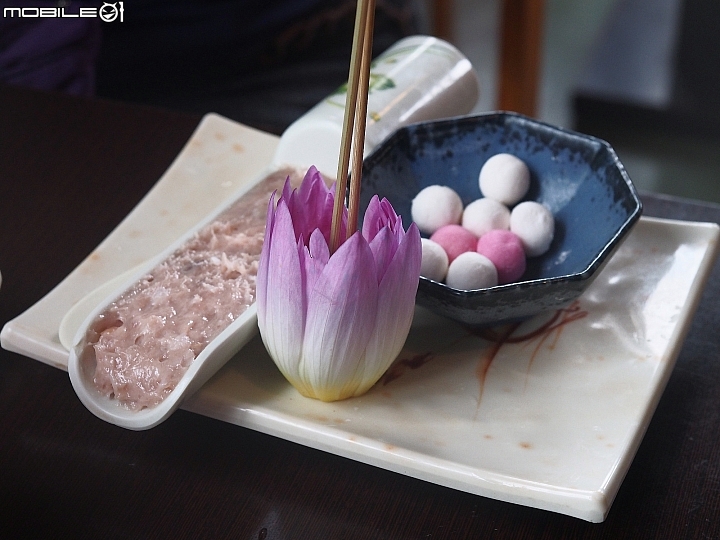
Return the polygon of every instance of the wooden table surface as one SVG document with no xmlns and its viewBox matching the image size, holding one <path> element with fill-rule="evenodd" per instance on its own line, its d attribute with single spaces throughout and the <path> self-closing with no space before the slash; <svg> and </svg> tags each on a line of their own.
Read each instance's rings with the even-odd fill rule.
<svg viewBox="0 0 720 540">
<path fill-rule="evenodd" d="M 135 433 L 106 423 L 89 414 L 74 394 L 66 372 L 0 349 L 0 538 L 76 538 L 393 539 L 458 538 L 529 539 L 720 538 L 720 266 L 716 264 L 670 381 L 606 521 L 600 524 L 484 498 L 417 480 L 181 410 L 159 427 Z M 35 303 L 76 267 L 133 207 L 164 172 L 199 122 L 199 117 L 125 104 L 0 87 L 0 327 Z M 645 215 L 720 222 L 720 206 L 644 194 Z"/>
</svg>

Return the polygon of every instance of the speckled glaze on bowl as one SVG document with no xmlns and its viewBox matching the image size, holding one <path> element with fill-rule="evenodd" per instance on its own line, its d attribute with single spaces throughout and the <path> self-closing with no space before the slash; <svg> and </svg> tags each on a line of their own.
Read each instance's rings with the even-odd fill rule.
<svg viewBox="0 0 720 540">
<path fill-rule="evenodd" d="M 448 185 L 457 191 L 466 205 L 481 196 L 478 181 L 479 171 L 486 160 L 494 154 L 505 152 L 513 154 L 525 161 L 531 171 L 531 188 L 525 199 L 544 203 L 555 215 L 555 236 L 548 252 L 539 257 L 528 259 L 528 267 L 521 282 L 468 291 L 455 289 L 421 277 L 416 301 L 434 312 L 471 326 L 487 326 L 525 319 L 540 313 L 566 306 L 585 290 L 640 217 L 642 206 L 636 191 L 612 147 L 603 140 L 548 125 L 514 113 L 494 113 L 416 124 L 399 129 L 364 159 L 361 202 L 364 209 L 374 193 L 388 199 L 403 218 L 405 227 L 409 226 L 411 201 L 420 190 L 432 184 Z"/>
</svg>

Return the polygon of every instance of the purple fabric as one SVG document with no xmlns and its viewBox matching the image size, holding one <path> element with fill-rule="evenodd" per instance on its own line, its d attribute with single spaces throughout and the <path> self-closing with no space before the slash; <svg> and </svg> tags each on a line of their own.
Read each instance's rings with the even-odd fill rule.
<svg viewBox="0 0 720 540">
<path fill-rule="evenodd" d="M 95 91 L 95 64 L 100 48 L 102 23 L 99 18 L 25 18 L 4 16 L 4 7 L 29 7 L 25 0 L 8 1 L 2 0 L 0 4 L 0 82 L 44 90 L 55 90 L 77 95 L 93 95 Z M 58 2 L 32 2 L 32 7 L 58 7 Z M 67 13 L 76 13 L 80 4 L 73 3 L 65 8 Z M 84 6 L 94 5 L 85 2 Z"/>
</svg>

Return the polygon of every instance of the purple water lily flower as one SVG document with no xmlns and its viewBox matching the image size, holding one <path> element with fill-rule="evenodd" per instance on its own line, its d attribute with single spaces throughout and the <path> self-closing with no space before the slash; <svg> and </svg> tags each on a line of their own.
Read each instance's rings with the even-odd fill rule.
<svg viewBox="0 0 720 540">
<path fill-rule="evenodd" d="M 415 224 L 404 230 L 401 219 L 387 200 L 373 197 L 366 211 L 361 230 L 352 235 L 331 256 L 328 250 L 335 190 L 328 189 L 318 171 L 311 166 L 298 190 L 292 190 L 287 181 L 276 206 L 274 195 L 269 203 L 265 236 L 257 278 L 257 306 L 259 327 L 264 344 L 281 372 L 301 394 L 325 401 L 333 401 L 363 394 L 375 384 L 399 353 L 407 337 L 412 320 L 421 262 L 420 234 Z"/>
</svg>

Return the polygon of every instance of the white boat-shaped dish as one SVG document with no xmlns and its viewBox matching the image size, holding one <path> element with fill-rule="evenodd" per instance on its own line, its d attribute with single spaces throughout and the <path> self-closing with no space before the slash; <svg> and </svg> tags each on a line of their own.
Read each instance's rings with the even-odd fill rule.
<svg viewBox="0 0 720 540">
<path fill-rule="evenodd" d="M 183 405 L 183 409 L 455 489 L 598 522 L 605 518 L 644 434 L 671 373 L 716 256 L 719 236 L 717 225 L 642 218 L 618 251 L 577 303 L 548 317 L 529 320 L 498 344 L 419 308 L 405 349 L 387 375 L 364 397 L 328 404 L 301 397 L 281 376 L 256 336 Z M 218 186 L 238 180 L 250 185 L 270 163 L 277 139 L 215 116 L 207 117 L 166 174 L 120 226 L 83 263 L 43 299 L 2 328 L 2 347 L 67 370 L 68 353 L 59 340 L 58 329 L 67 311 L 92 290 L 166 248 L 195 223 L 158 221 L 165 214 L 198 221 L 232 195 L 227 188 L 208 189 L 208 178 Z M 228 155 L 234 144 L 253 151 Z"/>
<path fill-rule="evenodd" d="M 157 405 L 139 410 L 131 410 L 99 392 L 93 381 L 94 375 L 94 366 L 82 361 L 81 349 L 85 330 L 95 317 L 116 295 L 112 295 L 95 310 L 81 326 L 68 360 L 68 369 L 70 380 L 77 395 L 86 408 L 101 419 L 122 427 L 135 430 L 149 429 L 161 423 L 177 409 L 187 397 L 192 395 L 200 388 L 239 350 L 257 333 L 257 312 L 254 304 L 219 335 L 197 356 L 172 392 Z"/>
<path fill-rule="evenodd" d="M 151 428 L 163 421 L 178 408 L 185 398 L 193 394 L 257 333 L 257 309 L 254 301 L 199 352 L 176 385 L 159 403 L 137 410 L 131 409 L 114 396 L 101 392 L 96 385 L 96 360 L 93 346 L 87 342 L 88 329 L 92 328 L 101 313 L 120 296 L 131 288 L 154 269 L 188 244 L 198 233 L 217 221 L 219 216 L 224 215 L 235 202 L 250 197 L 254 190 L 254 210 L 248 214 L 249 209 L 235 210 L 234 215 L 242 214 L 251 215 L 259 222 L 253 226 L 263 228 L 267 205 L 273 191 L 281 191 L 285 179 L 291 174 L 296 178 L 300 173 L 288 169 L 268 171 L 241 188 L 200 222 L 157 256 L 129 273 L 118 283 L 112 282 L 113 288 L 108 295 L 96 304 L 77 329 L 69 347 L 68 371 L 72 385 L 82 403 L 94 414 L 102 419 L 119 426 L 137 430 Z M 65 341 L 62 334 L 73 331 L 64 318 L 60 326 L 61 342 Z M 218 253 L 216 265 L 202 258 L 209 268 L 221 268 L 220 257 Z M 216 230 L 213 226 L 211 233 L 207 233 L 207 239 L 216 239 Z M 187 276 L 185 269 L 176 266 L 179 276 Z M 66 316 L 76 321 L 76 314 L 72 309 Z M 197 241 L 193 241 L 190 248 L 191 254 L 197 247 Z M 190 273 L 197 264 L 194 260 L 189 266 Z M 201 286 L 195 294 L 205 295 Z M 265 178 L 269 178 L 269 184 L 261 184 Z M 188 259 L 183 259 L 182 266 L 188 265 Z M 83 306 L 93 305 L 88 301 L 83 301 Z M 94 299 L 97 295 L 91 292 L 90 297 Z"/>
</svg>

